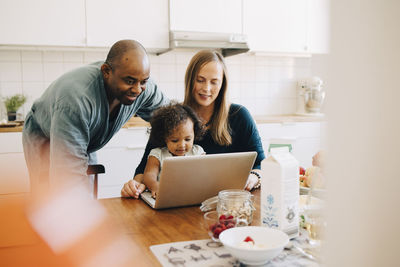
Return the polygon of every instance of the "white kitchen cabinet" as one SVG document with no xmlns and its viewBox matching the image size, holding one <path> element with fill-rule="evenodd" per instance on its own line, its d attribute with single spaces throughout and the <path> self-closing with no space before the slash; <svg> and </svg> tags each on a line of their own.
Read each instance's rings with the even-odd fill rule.
<svg viewBox="0 0 400 267">
<path fill-rule="evenodd" d="M 242 0 L 205 0 L 201 1 L 195 0 L 170 0 L 170 29 L 173 31 L 192 31 L 203 32 L 226 33 L 231 33 L 242 34 Z"/>
<path fill-rule="evenodd" d="M 307 11 L 307 36 L 308 48 L 310 52 L 315 53 L 328 53 L 330 49 L 330 11 L 330 4 L 329 0 L 308 0 Z"/>
<path fill-rule="evenodd" d="M 95 47 L 109 47 L 115 42 L 122 39 L 134 39 L 138 41 L 149 50 L 162 48 L 166 50 L 169 46 L 169 37 L 168 33 L 169 29 L 168 18 L 168 1 L 164 0 L 148 0 L 144 1 L 138 0 L 115 0 L 111 2 L 106 0 L 86 0 L 87 32 L 87 45 Z"/>
<path fill-rule="evenodd" d="M 0 194 L 22 193 L 30 191 L 29 176 L 25 162 L 22 144 L 22 133 L 18 132 L 11 132 L 9 133 L 0 133 L 0 168 L 1 172 L 0 179 Z"/>
<path fill-rule="evenodd" d="M 307 52 L 306 41 L 306 27 L 307 18 L 305 17 L 307 5 L 306 4 L 307 0 L 243 0 L 243 24 L 244 34 L 248 35 L 249 46 L 252 51 L 285 52 Z"/>
<path fill-rule="evenodd" d="M 251 51 L 289 53 L 324 53 L 328 52 L 329 34 L 329 0 L 243 0 L 243 33 L 248 36 L 249 46 Z"/>
<path fill-rule="evenodd" d="M 52 45 L 75 46 L 81 46 L 85 45 L 85 0 L 56 1 L 52 0 L 2 0 L 0 11 L 0 44 L 17 45 Z"/>
<path fill-rule="evenodd" d="M 148 138 L 147 129 L 146 127 L 133 127 L 135 128 L 122 129 L 112 138 L 108 144 L 97 152 L 97 157 L 98 163 L 104 165 L 105 169 L 105 174 L 99 174 L 98 191 L 98 198 L 104 198 L 119 197 L 123 184 L 133 178 L 135 170 L 139 163 L 143 155 Z"/>
<path fill-rule="evenodd" d="M 292 144 L 292 153 L 299 162 L 301 166 L 308 167 L 312 166 L 312 156 L 316 154 L 322 147 L 321 140 L 322 128 L 322 122 L 291 122 L 289 123 L 266 123 L 257 125 L 262 142 L 264 150 L 267 156 L 269 145 L 272 143 L 287 143 Z"/>
</svg>

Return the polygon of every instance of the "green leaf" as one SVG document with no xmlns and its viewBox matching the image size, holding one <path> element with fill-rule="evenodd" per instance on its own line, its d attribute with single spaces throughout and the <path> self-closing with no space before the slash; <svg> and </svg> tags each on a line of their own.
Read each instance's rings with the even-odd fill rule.
<svg viewBox="0 0 400 267">
<path fill-rule="evenodd" d="M 15 112 L 26 102 L 27 98 L 25 95 L 21 94 L 16 94 L 16 95 L 9 97 L 5 97 L 4 100 L 5 105 L 7 110 L 7 112 Z"/>
</svg>

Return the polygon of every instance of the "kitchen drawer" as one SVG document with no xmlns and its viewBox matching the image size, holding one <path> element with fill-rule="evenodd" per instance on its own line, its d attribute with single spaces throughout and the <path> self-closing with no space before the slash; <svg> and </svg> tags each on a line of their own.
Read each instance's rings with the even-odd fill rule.
<svg viewBox="0 0 400 267">
<path fill-rule="evenodd" d="M 268 141 L 271 138 L 292 138 L 290 139 L 304 138 L 321 137 L 321 122 L 287 122 L 285 123 L 272 123 L 258 124 L 257 126 L 261 137 L 264 141 Z"/>
<path fill-rule="evenodd" d="M 296 123 L 296 129 L 297 137 L 299 138 L 303 138 L 320 137 L 321 135 L 321 123 L 319 122 L 300 122 Z"/>
<path fill-rule="evenodd" d="M 97 157 L 98 163 L 104 165 L 105 169 L 105 174 L 99 175 L 99 186 L 121 185 L 121 189 L 124 183 L 129 180 L 133 178 L 136 168 L 139 164 L 144 152 L 144 147 L 142 148 L 133 149 L 123 148 L 104 148 L 97 152 Z"/>
<path fill-rule="evenodd" d="M 105 148 L 120 148 L 122 147 L 132 149 L 145 147 L 146 146 L 149 135 L 147 133 L 147 127 L 136 127 L 132 128 L 124 128 L 120 130 L 119 131 L 104 147 Z"/>
<path fill-rule="evenodd" d="M 265 124 L 261 124 L 257 125 L 262 140 L 267 141 L 272 138 L 297 138 L 297 128 L 296 123 L 267 123 Z"/>
<path fill-rule="evenodd" d="M 23 152 L 22 139 L 22 133 L 18 132 L 12 132 L 8 133 L 0 133 L 0 153 L 14 153 Z"/>
</svg>

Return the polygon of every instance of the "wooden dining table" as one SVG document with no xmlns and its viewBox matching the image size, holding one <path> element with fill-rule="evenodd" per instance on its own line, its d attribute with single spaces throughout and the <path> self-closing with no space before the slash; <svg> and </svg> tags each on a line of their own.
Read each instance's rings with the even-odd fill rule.
<svg viewBox="0 0 400 267">
<path fill-rule="evenodd" d="M 51 240 L 32 225 L 32 206 L 29 199 L 25 194 L 5 195 L 0 195 L 0 254 L 0 266 L 58 266 L 65 267 L 85 265 L 89 259 L 100 261 L 95 263 L 91 262 L 90 266 L 162 266 L 150 248 L 170 247 L 170 243 L 181 244 L 198 240 L 196 243 L 209 241 L 200 241 L 210 239 L 207 228 L 204 224 L 202 212 L 199 205 L 158 210 L 153 209 L 140 199 L 126 198 L 116 198 L 84 201 L 84 203 L 77 201 L 71 203 L 71 199 L 63 198 L 67 205 L 74 208 L 69 211 L 80 210 L 76 213 L 65 213 L 61 223 L 59 210 L 62 206 L 57 198 L 45 203 L 44 207 L 49 207 L 47 204 L 56 209 L 46 215 L 53 223 L 47 224 L 54 231 L 61 232 L 66 229 L 75 235 L 77 229 L 81 236 L 59 253 L 52 248 Z M 289 248 L 277 261 L 278 266 L 318 266 L 314 262 L 307 260 L 304 256 Z M 255 210 L 251 225 L 256 226 L 260 225 L 260 189 L 252 190 Z M 81 233 L 76 226 L 87 226 L 88 221 L 94 223 L 92 211 L 103 216 L 95 217 L 98 222 Z M 49 237 L 59 238 L 57 234 Z M 74 226 L 64 228 L 67 224 Z M 78 206 L 86 206 L 82 210 Z M 108 256 L 108 262 L 103 262 Z M 59 215 L 53 217 L 54 212 Z"/>
<path fill-rule="evenodd" d="M 137 245 L 142 248 L 142 261 L 150 266 L 161 266 L 159 262 L 150 250 L 150 246 L 166 243 L 195 240 L 208 239 L 210 238 L 203 222 L 203 216 L 204 212 L 201 211 L 199 205 L 186 207 L 164 209 L 160 210 L 154 210 L 143 201 L 139 199 L 125 198 L 114 198 L 110 199 L 102 199 L 98 202 L 105 207 L 111 218 L 115 219 L 120 225 L 124 234 Z M 255 209 L 252 225 L 260 225 L 260 190 L 257 189 L 251 192 L 254 196 L 254 203 Z"/>
</svg>

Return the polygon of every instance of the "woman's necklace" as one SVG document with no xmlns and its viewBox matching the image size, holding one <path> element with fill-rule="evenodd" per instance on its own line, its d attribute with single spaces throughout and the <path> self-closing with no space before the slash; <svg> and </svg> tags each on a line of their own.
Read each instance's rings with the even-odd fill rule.
<svg viewBox="0 0 400 267">
<path fill-rule="evenodd" d="M 209 117 L 208 118 L 208 119 L 204 125 L 205 128 L 208 128 L 211 124 L 213 120 L 214 115 L 213 110 L 211 111 L 205 111 L 201 112 L 197 111 L 200 115 L 201 113 L 200 118 L 202 118 L 205 122 L 205 118 Z M 211 112 L 211 116 L 207 116 L 210 114 Z"/>
</svg>

